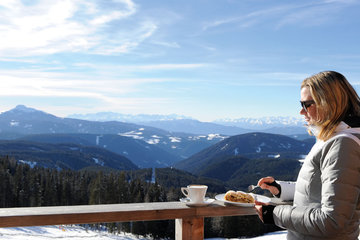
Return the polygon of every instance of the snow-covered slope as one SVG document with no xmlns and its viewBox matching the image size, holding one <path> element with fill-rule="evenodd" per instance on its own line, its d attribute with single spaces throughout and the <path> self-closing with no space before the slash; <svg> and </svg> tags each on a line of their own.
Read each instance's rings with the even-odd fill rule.
<svg viewBox="0 0 360 240">
<path fill-rule="evenodd" d="M 150 238 L 146 238 L 126 233 L 116 234 L 110 234 L 106 232 L 102 231 L 88 230 L 82 227 L 78 226 L 40 226 L 36 227 L 27 227 L 5 228 L 0 228 L 0 239 L 13 240 L 33 240 L 56 239 L 60 239 L 65 240 L 69 239 L 74 240 L 81 240 L 85 239 L 89 240 L 93 239 L 112 240 L 150 240 Z M 280 231 L 253 238 L 246 238 L 253 240 L 286 240 L 286 231 Z M 219 238 L 211 238 L 211 240 L 222 240 Z"/>
<path fill-rule="evenodd" d="M 115 240 L 129 240 L 142 239 L 144 240 L 148 238 L 140 238 L 131 234 L 126 233 L 122 233 L 117 235 L 108 233 L 103 231 L 87 230 L 85 228 L 78 226 L 40 226 L 36 227 L 26 227 L 4 228 L 0 228 L 0 239 L 13 240 L 33 240 L 56 239 L 62 239 L 81 240 L 85 239 L 90 240 L 90 239 Z"/>
</svg>

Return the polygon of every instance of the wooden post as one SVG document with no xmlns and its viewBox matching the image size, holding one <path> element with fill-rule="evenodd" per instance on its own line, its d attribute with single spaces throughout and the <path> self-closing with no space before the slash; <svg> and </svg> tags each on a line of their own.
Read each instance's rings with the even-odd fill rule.
<svg viewBox="0 0 360 240">
<path fill-rule="evenodd" d="M 194 218 L 188 218 L 176 219 L 175 222 L 175 240 L 200 240 L 204 239 L 204 218 L 202 217 L 196 217 Z"/>
</svg>

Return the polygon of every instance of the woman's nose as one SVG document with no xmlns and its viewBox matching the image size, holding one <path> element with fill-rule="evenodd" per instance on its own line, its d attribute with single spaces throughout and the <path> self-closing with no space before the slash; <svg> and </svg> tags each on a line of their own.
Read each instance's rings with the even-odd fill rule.
<svg viewBox="0 0 360 240">
<path fill-rule="evenodd" d="M 300 113 L 300 115 L 305 115 L 306 113 L 307 112 L 303 109 L 305 108 L 301 108 Z"/>
</svg>

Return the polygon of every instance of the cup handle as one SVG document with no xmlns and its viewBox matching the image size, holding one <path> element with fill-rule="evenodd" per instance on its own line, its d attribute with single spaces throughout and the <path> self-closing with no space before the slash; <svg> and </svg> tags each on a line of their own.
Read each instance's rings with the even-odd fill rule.
<svg viewBox="0 0 360 240">
<path fill-rule="evenodd" d="M 181 187 L 181 191 L 187 198 L 188 196 L 189 192 L 188 194 L 188 189 L 185 187 Z"/>
</svg>

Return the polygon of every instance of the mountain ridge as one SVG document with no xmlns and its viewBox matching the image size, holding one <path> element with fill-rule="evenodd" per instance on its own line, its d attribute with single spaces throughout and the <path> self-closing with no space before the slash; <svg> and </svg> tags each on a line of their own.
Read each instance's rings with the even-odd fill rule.
<svg viewBox="0 0 360 240">
<path fill-rule="evenodd" d="M 283 116 L 273 117 L 247 118 L 246 117 L 233 119 L 219 119 L 208 122 L 203 122 L 190 117 L 174 114 L 165 115 L 153 114 L 126 114 L 111 112 L 98 112 L 100 113 L 82 114 L 77 114 L 69 115 L 69 117 L 75 117 L 79 119 L 83 119 L 95 121 L 106 121 L 115 120 L 132 123 L 137 123 L 162 129 L 173 132 L 183 132 L 197 134 L 204 134 L 217 133 L 232 136 L 234 135 L 258 131 L 270 133 L 280 133 L 285 135 L 302 134 L 306 132 L 304 125 L 304 121 L 302 117 L 281 117 Z"/>
<path fill-rule="evenodd" d="M 96 147 L 86 146 L 70 143 L 59 143 L 55 144 L 47 143 L 38 143 L 22 140 L 0 140 L 0 155 L 6 156 L 7 155 L 17 160 L 22 163 L 25 163 L 33 167 L 38 166 L 48 168 L 79 170 L 90 166 L 107 167 L 119 170 L 134 170 L 139 168 L 134 163 L 125 157 L 104 149 Z"/>
<path fill-rule="evenodd" d="M 313 143 L 305 141 L 302 141 L 278 134 L 274 134 L 258 132 L 250 133 L 232 136 L 201 151 L 186 159 L 176 163 L 174 167 L 183 170 L 188 171 L 194 174 L 198 174 L 210 165 L 229 157 L 239 156 L 251 159 L 258 158 L 278 158 L 282 157 L 291 158 L 300 158 L 308 153 Z"/>
</svg>

